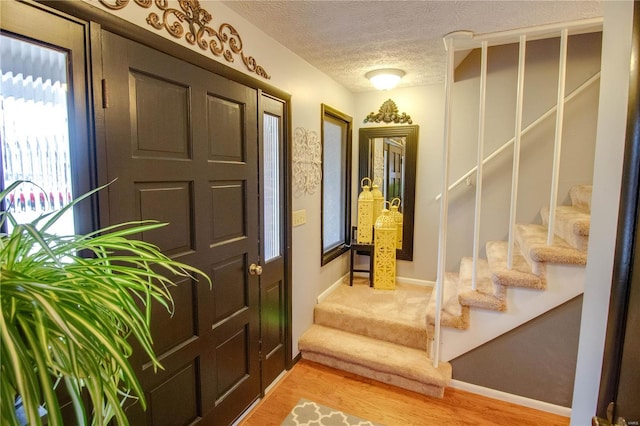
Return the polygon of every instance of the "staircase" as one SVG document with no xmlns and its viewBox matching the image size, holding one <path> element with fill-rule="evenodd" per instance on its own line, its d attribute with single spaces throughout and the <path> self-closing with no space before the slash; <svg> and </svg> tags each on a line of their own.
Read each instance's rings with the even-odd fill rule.
<svg viewBox="0 0 640 426">
<path fill-rule="evenodd" d="M 443 308 L 441 320 L 442 330 L 441 359 L 449 361 L 562 304 L 581 294 L 583 289 L 590 221 L 591 185 L 574 186 L 570 191 L 571 205 L 557 207 L 553 245 L 547 245 L 547 229 L 548 208 L 541 208 L 542 224 L 516 225 L 516 245 L 511 269 L 507 268 L 507 255 L 508 243 L 504 241 L 488 241 L 485 247 L 487 259 L 478 259 L 477 274 L 477 290 L 472 290 L 472 258 L 462 258 L 458 273 L 447 273 L 444 282 Z M 429 302 L 427 320 L 429 337 L 433 338 L 435 318 L 435 291 Z"/>
<path fill-rule="evenodd" d="M 507 242 L 493 241 L 486 244 L 487 259 L 479 260 L 477 290 L 471 290 L 472 259 L 463 258 L 458 273 L 446 273 L 442 325 L 441 361 L 436 369 L 428 355 L 433 332 L 436 293 L 431 288 L 399 284 L 394 292 L 370 289 L 366 279 L 358 278 L 352 287 L 343 284 L 314 309 L 314 325 L 299 339 L 299 348 L 303 358 L 379 381 L 431 396 L 441 397 L 452 376 L 450 360 L 522 324 L 567 301 L 581 293 L 588 238 L 591 194 L 591 186 L 576 186 L 570 192 L 572 206 L 558 206 L 555 225 L 554 245 L 546 246 L 546 225 L 518 225 L 516 243 L 519 248 L 511 270 L 506 268 Z M 548 216 L 542 208 L 542 218 Z"/>
</svg>

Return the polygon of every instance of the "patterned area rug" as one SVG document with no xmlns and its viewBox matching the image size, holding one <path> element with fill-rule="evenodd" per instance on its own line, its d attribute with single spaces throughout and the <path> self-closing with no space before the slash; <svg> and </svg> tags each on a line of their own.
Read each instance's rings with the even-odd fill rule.
<svg viewBox="0 0 640 426">
<path fill-rule="evenodd" d="M 281 424 L 283 426 L 384 426 L 380 424 L 371 422 L 325 406 L 316 403 L 305 399 L 301 399 L 286 418 Z"/>
</svg>

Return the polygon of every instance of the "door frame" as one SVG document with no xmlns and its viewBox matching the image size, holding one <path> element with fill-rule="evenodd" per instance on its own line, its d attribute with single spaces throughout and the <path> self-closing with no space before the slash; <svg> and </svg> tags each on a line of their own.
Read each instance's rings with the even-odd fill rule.
<svg viewBox="0 0 640 426">
<path fill-rule="evenodd" d="M 634 259 L 640 259 L 640 78 L 639 74 L 640 34 L 640 5 L 635 4 L 633 14 L 633 33 L 632 38 L 627 122 L 618 225 L 612 282 L 600 385 L 596 415 L 606 419 L 609 404 L 617 399 L 627 326 L 628 309 L 640 309 L 636 301 L 631 300 L 631 288 L 640 286 L 640 276 L 633 271 Z M 614 408 L 613 419 L 617 418 Z"/>
<path fill-rule="evenodd" d="M 286 368 L 290 369 L 294 365 L 292 342 L 292 221 L 292 170 L 291 163 L 292 149 L 291 110 L 290 106 L 291 98 L 290 94 L 263 81 L 255 78 L 180 45 L 172 41 L 82 1 L 37 0 L 42 4 L 91 24 L 90 57 L 93 64 L 93 94 L 96 104 L 109 101 L 103 99 L 100 83 L 102 79 L 101 72 L 100 33 L 103 29 L 197 66 L 231 80 L 257 90 L 258 94 L 264 93 L 284 101 L 284 134 L 286 142 L 283 148 L 285 165 L 284 177 L 286 190 L 283 209 L 285 230 L 284 245 L 285 271 L 285 305 L 287 310 L 285 321 L 286 355 Z M 98 182 L 105 182 L 104 162 L 106 157 L 105 143 L 101 126 L 102 108 L 96 108 L 94 113 L 96 130 Z M 100 198 L 100 215 L 107 214 L 105 205 L 106 199 Z M 260 99 L 258 95 L 258 111 L 261 107 Z M 268 384 L 262 384 L 263 392 Z"/>
</svg>

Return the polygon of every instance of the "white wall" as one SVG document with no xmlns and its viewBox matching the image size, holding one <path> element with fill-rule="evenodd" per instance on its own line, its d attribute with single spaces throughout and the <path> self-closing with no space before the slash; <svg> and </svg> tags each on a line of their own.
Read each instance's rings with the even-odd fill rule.
<svg viewBox="0 0 640 426">
<path fill-rule="evenodd" d="M 593 200 L 592 207 L 589 252 L 587 264 L 575 384 L 572 408 L 571 424 L 576 426 L 589 425 L 596 409 L 602 365 L 602 357 L 606 328 L 615 247 L 622 166 L 624 150 L 629 81 L 629 72 L 633 9 L 633 1 L 619 2 L 604 2 L 604 19 L 601 87 L 594 173 Z"/>
</svg>

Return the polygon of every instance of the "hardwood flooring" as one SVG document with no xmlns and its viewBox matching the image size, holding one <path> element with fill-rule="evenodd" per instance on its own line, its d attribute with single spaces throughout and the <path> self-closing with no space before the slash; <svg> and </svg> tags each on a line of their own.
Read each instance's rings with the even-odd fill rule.
<svg viewBox="0 0 640 426">
<path fill-rule="evenodd" d="M 556 415 L 450 388 L 446 389 L 444 399 L 433 398 L 371 380 L 305 360 L 300 360 L 246 417 L 240 426 L 257 426 L 280 425 L 301 397 L 386 426 L 469 425 L 492 426 L 508 425 L 529 426 L 557 426 L 569 424 L 569 418 Z"/>
</svg>

